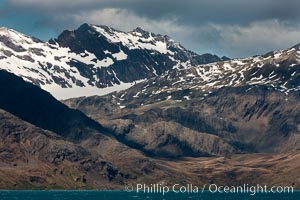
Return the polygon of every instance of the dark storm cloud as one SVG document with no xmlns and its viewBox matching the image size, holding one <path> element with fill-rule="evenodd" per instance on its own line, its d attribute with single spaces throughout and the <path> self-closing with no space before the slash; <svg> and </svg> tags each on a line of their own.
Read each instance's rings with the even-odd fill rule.
<svg viewBox="0 0 300 200">
<path fill-rule="evenodd" d="M 153 19 L 158 19 L 172 16 L 176 16 L 179 20 L 179 22 L 191 24 L 200 24 L 210 22 L 230 24 L 242 24 L 249 23 L 253 21 L 271 19 L 292 20 L 296 20 L 300 19 L 300 14 L 299 10 L 300 4 L 300 0 L 246 0 L 183 0 L 117 0 L 74 0 L 70 1 L 52 0 L 45 1 L 37 0 L 10 0 L 11 6 L 18 7 L 22 9 L 26 8 L 32 10 L 45 12 L 48 11 L 51 13 L 62 12 L 75 12 L 92 9 L 115 8 L 122 8 L 130 10 L 141 16 L 147 17 Z"/>
<path fill-rule="evenodd" d="M 123 30 L 128 30 L 138 26 L 144 27 L 152 31 L 170 35 L 187 47 L 200 53 L 209 52 L 213 52 L 227 55 L 232 57 L 263 53 L 270 50 L 275 49 L 285 48 L 296 43 L 300 42 L 300 29 L 299 25 L 300 19 L 300 14 L 299 10 L 300 4 L 299 0 L 204 0 L 89 0 L 74 0 L 70 1 L 54 0 L 10 0 L 7 9 L 25 13 L 33 13 L 41 18 L 35 22 L 38 28 L 53 29 L 57 33 L 65 28 L 75 28 L 84 22 L 99 24 L 105 24 Z"/>
</svg>

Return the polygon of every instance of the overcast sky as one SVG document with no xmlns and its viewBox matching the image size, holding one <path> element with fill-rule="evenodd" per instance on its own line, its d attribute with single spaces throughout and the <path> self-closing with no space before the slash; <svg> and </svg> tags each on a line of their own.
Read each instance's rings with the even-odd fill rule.
<svg viewBox="0 0 300 200">
<path fill-rule="evenodd" d="M 65 29 L 74 29 L 84 22 L 101 25 L 107 25 L 123 31 L 128 31 L 138 27 L 157 33 L 166 34 L 179 42 L 187 48 L 201 54 L 208 52 L 231 57 L 245 57 L 265 53 L 272 50 L 284 49 L 294 45 L 300 42 L 300 0 L 0 0 L 0 25 L 17 30 L 26 34 L 34 36 L 44 40 L 55 37 Z"/>
</svg>

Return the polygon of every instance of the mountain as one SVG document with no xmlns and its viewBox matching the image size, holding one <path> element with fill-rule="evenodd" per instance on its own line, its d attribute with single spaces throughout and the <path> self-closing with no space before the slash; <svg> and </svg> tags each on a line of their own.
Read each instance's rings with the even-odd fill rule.
<svg viewBox="0 0 300 200">
<path fill-rule="evenodd" d="M 158 76 L 170 70 L 177 68 L 186 68 L 210 62 L 221 61 L 222 59 L 214 55 L 209 54 L 199 55 L 193 52 L 187 50 L 182 46 L 167 36 L 158 35 L 139 28 L 129 32 L 122 32 L 106 26 L 100 26 L 84 24 L 74 31 L 65 31 L 60 34 L 57 39 L 52 39 L 48 42 L 43 42 L 36 38 L 27 36 L 10 29 L 0 27 L 0 68 L 9 71 L 42 88 L 48 91 L 57 98 L 62 99 L 73 97 L 86 95 L 105 94 L 114 91 L 125 89 L 135 84 L 136 82 Z"/>
<path fill-rule="evenodd" d="M 212 183 L 226 185 L 250 184 L 265 183 L 272 185 L 292 185 L 295 189 L 300 187 L 298 176 L 300 167 L 300 155 L 295 153 L 271 155 L 256 154 L 240 155 L 229 157 L 197 158 L 186 158 L 183 160 L 163 160 L 152 158 L 150 159 L 135 151 L 122 147 L 116 147 L 119 145 L 106 140 L 102 142 L 104 151 L 101 152 L 101 156 L 97 155 L 96 151 L 91 151 L 77 144 L 66 141 L 55 133 L 38 128 L 5 111 L 0 110 L 0 176 L 1 174 L 0 185 L 1 189 L 104 189 L 124 189 L 124 185 L 141 183 L 152 184 L 156 182 L 185 185 L 190 184 L 200 185 L 208 183 Z"/>
<path fill-rule="evenodd" d="M 159 181 L 164 183 L 185 185 L 189 183 L 202 184 L 206 181 L 221 183 L 227 183 L 236 182 L 235 178 L 225 174 L 233 174 L 228 167 L 228 162 L 232 168 L 238 166 L 242 170 L 242 174 L 250 173 L 249 168 L 238 163 L 239 157 L 229 158 L 214 158 L 209 161 L 204 158 L 190 158 L 186 160 L 166 160 L 144 155 L 145 150 L 136 150 L 119 142 L 113 137 L 107 136 L 99 123 L 96 127 L 94 120 L 89 119 L 80 112 L 75 110 L 71 110 L 54 99 L 50 94 L 12 74 L 5 71 L 0 71 L 0 90 L 1 94 L 0 101 L 0 176 L 0 189 L 123 189 L 125 185 L 143 182 L 149 184 Z M 282 159 L 288 158 L 285 164 L 286 169 L 278 175 L 285 174 L 287 169 L 291 173 L 297 173 L 299 155 L 281 155 L 275 158 Z M 265 174 L 265 166 L 260 164 L 260 159 L 271 164 L 275 163 L 273 158 L 258 158 L 255 162 L 250 154 L 247 159 L 253 164 L 252 168 L 266 176 L 263 180 L 270 181 L 270 176 Z M 226 150 L 226 143 L 216 137 L 210 136 L 211 140 L 204 139 L 206 147 L 200 147 L 199 152 L 209 149 L 213 145 L 222 151 L 221 144 Z M 218 166 L 214 174 L 209 175 L 197 172 L 210 169 L 214 165 Z M 269 169 L 273 175 L 280 166 L 276 166 Z M 188 147 L 180 146 L 185 153 L 189 153 Z M 165 148 L 162 156 L 166 156 L 169 148 Z M 288 183 L 293 182 L 298 183 L 294 178 L 290 178 Z M 78 137 L 78 133 L 84 133 L 83 137 Z M 122 129 L 115 130 L 118 135 Z M 190 134 L 189 130 L 185 130 L 185 134 Z M 177 148 L 175 143 L 172 148 Z M 246 176 L 241 179 L 246 181 Z M 220 152 L 215 149 L 215 153 Z M 211 163 L 207 167 L 207 162 Z M 241 172 L 233 172 L 239 174 Z"/>
<path fill-rule="evenodd" d="M 173 70 L 160 76 L 149 79 L 126 90 L 102 96 L 83 97 L 66 100 L 65 103 L 69 106 L 80 110 L 109 129 L 113 130 L 117 137 L 121 138 L 125 141 L 135 144 L 146 151 L 150 151 L 153 155 L 166 157 L 175 156 L 196 156 L 205 155 L 212 156 L 229 155 L 237 153 L 279 153 L 298 152 L 300 148 L 299 90 L 300 86 L 300 45 L 285 50 L 271 52 L 261 56 L 217 62 L 184 69 Z"/>
<path fill-rule="evenodd" d="M 126 101 L 135 99 L 138 100 L 144 100 L 144 102 L 138 102 L 146 104 L 149 101 L 156 101 L 166 99 L 180 100 L 191 99 L 197 97 L 204 97 L 217 90 L 223 87 L 237 87 L 248 86 L 249 91 L 250 90 L 260 85 L 266 86 L 280 92 L 288 94 L 299 90 L 300 54 L 300 44 L 286 50 L 276 51 L 260 56 L 241 59 L 235 59 L 227 61 L 212 63 L 186 69 L 169 71 L 171 72 L 151 79 L 140 84 L 133 89 L 127 90 L 123 97 Z M 137 87 L 139 87 L 140 93 L 137 92 Z"/>
<path fill-rule="evenodd" d="M 106 134 L 110 134 L 102 126 L 87 117 L 80 111 L 71 109 L 60 102 L 53 97 L 47 92 L 34 85 L 24 81 L 23 79 L 3 70 L 0 70 L 0 90 L 1 94 L 0 101 L 0 108 L 17 116 L 28 122 L 44 129 L 58 133 L 60 135 L 73 141 L 79 141 L 90 136 L 95 132 L 100 132 Z"/>
<path fill-rule="evenodd" d="M 55 99 L 47 92 L 32 84 L 25 81 L 11 73 L 0 70 L 0 151 L 0 189 L 90 189 L 94 188 L 103 189 L 120 189 L 132 182 L 143 182 L 152 183 L 163 173 L 166 181 L 185 183 L 180 174 L 174 174 L 174 170 L 155 161 L 145 156 L 142 151 L 131 148 L 117 140 L 110 131 L 104 128 L 98 123 L 87 117 L 80 111 L 71 109 Z"/>
<path fill-rule="evenodd" d="M 235 185 L 264 183 L 268 185 L 289 185 L 299 188 L 300 115 L 299 90 L 300 44 L 285 50 L 270 52 L 264 55 L 240 59 L 219 58 L 210 54 L 198 55 L 185 49 L 179 44 L 168 37 L 150 33 L 139 28 L 126 33 L 108 27 L 85 24 L 73 31 L 65 31 L 57 38 L 45 43 L 37 39 L 4 28 L 0 29 L 0 67 L 0 102 L 0 189 L 123 189 L 125 185 L 140 183 L 151 184 L 156 183 L 169 184 L 193 184 L 198 185 L 212 183 L 220 185 Z M 72 96 L 77 98 L 58 101 L 51 94 L 63 98 Z M 103 95 L 107 92 L 126 88 L 128 89 Z M 95 96 L 87 96 L 91 94 L 100 94 Z"/>
<path fill-rule="evenodd" d="M 140 152 L 118 142 L 112 138 L 103 136 L 91 137 L 76 143 L 54 132 L 42 129 L 4 110 L 0 109 L 0 189 L 105 189 L 115 189 L 122 190 L 127 185 L 140 183 L 151 184 L 158 182 L 162 184 L 176 184 L 185 185 L 189 184 L 200 185 L 211 183 L 222 185 L 238 185 L 246 183 L 253 185 L 260 183 L 264 183 L 272 185 L 288 185 L 298 189 L 300 185 L 298 176 L 300 167 L 300 153 L 262 154 L 247 154 L 192 158 L 188 157 L 180 159 L 162 159 L 146 156 Z M 122 131 L 120 126 L 115 126 L 116 134 Z M 9 98 L 7 95 L 0 98 Z M 19 82 L 16 87 L 21 87 Z M 32 95 L 28 91 L 27 96 Z M 180 132 L 183 129 L 175 129 Z M 21 82 L 25 85 L 30 83 Z M 184 134 L 189 134 L 186 130 Z M 58 116 L 63 113 L 57 113 Z M 20 81 L 16 78 L 14 80 Z"/>
</svg>

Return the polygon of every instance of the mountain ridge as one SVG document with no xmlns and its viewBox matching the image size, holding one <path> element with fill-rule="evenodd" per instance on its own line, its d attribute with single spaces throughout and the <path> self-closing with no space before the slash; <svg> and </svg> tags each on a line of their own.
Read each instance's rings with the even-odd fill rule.
<svg viewBox="0 0 300 200">
<path fill-rule="evenodd" d="M 80 95 L 100 95 L 128 88 L 136 83 L 146 79 L 160 75 L 174 68 L 183 68 L 192 66 L 202 63 L 212 62 L 222 60 L 218 57 L 210 54 L 199 55 L 187 50 L 178 43 L 166 36 L 158 35 L 137 28 L 133 31 L 127 33 L 110 28 L 106 26 L 100 26 L 84 24 L 77 29 L 72 31 L 64 31 L 59 35 L 57 39 L 53 39 L 48 42 L 43 42 L 36 38 L 27 36 L 10 29 L 3 29 L 0 40 L 0 68 L 12 72 L 30 82 L 50 92 L 58 98 L 62 99 L 73 97 Z M 142 34 L 136 31 L 144 32 Z"/>
<path fill-rule="evenodd" d="M 223 60 L 208 54 L 208 58 L 219 61 L 203 64 L 207 56 L 198 56 L 178 45 L 165 36 L 158 36 L 138 28 L 131 33 L 127 33 L 101 26 L 85 25 L 75 30 L 64 32 L 58 40 L 47 43 L 41 42 L 13 31 L 3 30 L 4 36 L 0 36 L 0 66 L 4 71 L 0 70 L 0 176 L 0 188 L 20 189 L 29 188 L 55 189 L 59 188 L 70 189 L 123 189 L 125 185 L 162 183 L 171 184 L 208 184 L 231 185 L 264 183 L 272 185 L 292 185 L 299 189 L 300 111 L 300 49 L 298 45 L 288 49 L 242 59 Z M 65 95 L 74 89 L 72 96 L 88 96 L 69 99 L 59 102 L 47 92 L 43 91 L 40 87 L 52 93 L 54 85 Z M 105 87 L 112 84 L 114 90 L 121 85 L 124 90 L 103 95 Z M 81 92 L 90 89 L 94 97 Z M 13 71 L 15 75 L 5 71 Z"/>
<path fill-rule="evenodd" d="M 261 56 L 255 56 L 247 58 L 216 62 L 183 69 L 177 69 L 137 84 L 126 90 L 109 94 L 104 96 L 95 96 L 70 99 L 63 101 L 69 106 L 80 110 L 110 129 L 115 131 L 116 137 L 123 137 L 128 141 L 137 143 L 147 150 L 151 149 L 154 154 L 160 155 L 159 149 L 169 152 L 169 156 L 180 155 L 182 151 L 179 146 L 183 144 L 192 149 L 187 155 L 194 156 L 200 152 L 210 156 L 217 155 L 224 155 L 238 153 L 278 153 L 294 151 L 298 152 L 300 143 L 299 136 L 298 102 L 300 91 L 300 49 L 297 45 L 285 50 L 270 52 Z M 210 135 L 217 136 L 218 140 L 213 142 L 222 141 L 218 146 L 220 151 L 208 146 L 209 142 L 196 144 L 200 141 L 211 141 Z M 197 149 L 197 147 L 207 147 L 207 149 Z M 180 130 L 180 135 L 174 130 Z"/>
<path fill-rule="evenodd" d="M 78 142 L 87 137 L 93 132 L 97 132 L 98 131 L 109 135 L 105 129 L 99 124 L 88 118 L 81 112 L 69 108 L 51 96 L 51 94 L 30 83 L 24 81 L 23 79 L 3 70 L 0 70 L 0 88 L 1 94 L 0 103 L 0 108 L 13 114 L 23 119 L 24 120 L 44 129 L 52 131 L 60 135 L 73 141 L 77 141 Z M 60 116 L 56 114 L 60 112 Z"/>
</svg>

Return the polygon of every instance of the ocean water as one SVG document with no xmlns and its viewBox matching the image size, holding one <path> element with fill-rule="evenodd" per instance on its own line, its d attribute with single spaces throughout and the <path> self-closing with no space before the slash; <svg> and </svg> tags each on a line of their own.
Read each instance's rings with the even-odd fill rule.
<svg viewBox="0 0 300 200">
<path fill-rule="evenodd" d="M 213 194 L 208 192 L 205 192 L 201 194 L 184 194 L 168 193 L 164 195 L 160 194 L 148 194 L 132 192 L 116 191 L 12 191 L 4 190 L 0 192 L 0 200 L 132 200 L 130 199 L 137 200 L 193 200 L 282 200 L 300 200 L 300 191 L 288 194 L 257 194 L 252 196 L 249 194 L 223 194 L 217 193 Z"/>
</svg>

